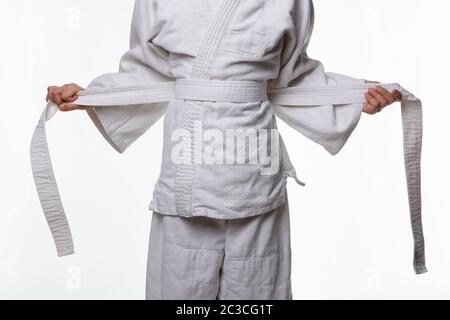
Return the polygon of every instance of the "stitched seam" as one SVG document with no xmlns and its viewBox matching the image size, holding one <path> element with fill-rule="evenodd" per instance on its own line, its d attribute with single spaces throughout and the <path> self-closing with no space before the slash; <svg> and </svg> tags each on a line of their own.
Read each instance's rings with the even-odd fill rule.
<svg viewBox="0 0 450 320">
<path fill-rule="evenodd" d="M 231 283 L 232 285 L 232 286 L 240 288 L 260 288 L 271 287 L 280 285 L 288 283 L 290 287 L 291 279 L 290 277 L 289 279 L 285 279 L 276 281 L 273 281 L 272 283 L 261 285 L 244 285 L 237 283 Z M 228 284 L 231 281 L 229 281 L 226 279 L 224 279 L 224 282 Z"/>
<path fill-rule="evenodd" d="M 114 129 L 111 130 L 110 135 L 113 136 L 117 133 L 116 132 L 122 128 L 132 119 L 140 112 L 143 107 L 139 107 L 126 118 L 126 120 L 124 120 L 124 122 Z"/>
<path fill-rule="evenodd" d="M 102 135 L 107 141 L 116 151 L 120 153 L 121 149 L 119 147 L 112 139 L 106 131 L 97 114 L 94 107 L 90 110 L 86 110 L 89 116 L 95 125 Z"/>
<path fill-rule="evenodd" d="M 191 251 L 202 251 L 210 253 L 215 253 L 215 254 L 220 256 L 224 254 L 223 250 L 209 249 L 200 248 L 188 246 L 181 245 L 174 242 L 172 242 L 166 241 L 165 244 L 168 245 L 172 245 L 177 247 L 183 249 Z"/>
<path fill-rule="evenodd" d="M 153 211 L 155 211 L 163 215 L 175 216 L 190 217 L 205 217 L 223 220 L 234 219 L 239 219 L 253 217 L 264 214 L 278 208 L 285 203 L 285 196 L 284 194 L 274 201 L 264 202 L 264 205 L 261 205 L 261 211 L 256 211 L 256 213 L 254 209 L 248 210 L 243 211 L 245 212 L 240 212 L 240 214 L 226 215 L 221 216 L 221 215 L 217 213 L 211 214 L 207 214 L 203 211 L 195 210 L 191 210 L 190 214 L 183 215 L 178 213 L 175 207 L 175 211 L 171 211 L 171 209 L 164 206 L 160 206 Z"/>
<path fill-rule="evenodd" d="M 270 258 L 278 256 L 279 260 L 285 260 L 289 257 L 286 257 L 282 254 L 289 254 L 291 251 L 290 247 L 289 249 L 281 249 L 276 252 L 270 254 L 257 257 L 247 258 L 244 257 L 240 258 L 229 258 L 228 262 L 258 262 Z"/>
</svg>

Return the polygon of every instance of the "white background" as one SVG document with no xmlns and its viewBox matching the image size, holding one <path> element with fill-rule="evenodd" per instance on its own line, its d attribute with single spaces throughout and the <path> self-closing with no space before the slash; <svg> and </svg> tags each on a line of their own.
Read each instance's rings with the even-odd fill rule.
<svg viewBox="0 0 450 320">
<path fill-rule="evenodd" d="M 302 188 L 290 181 L 289 190 L 291 213 L 293 260 L 293 290 L 295 299 L 431 299 L 450 298 L 450 215 L 448 131 L 450 114 L 448 102 L 450 46 L 448 40 L 450 2 L 446 0 L 316 0 L 316 27 L 309 54 L 324 63 L 328 70 L 366 79 L 400 83 L 424 101 L 423 208 L 429 274 L 415 276 L 412 267 L 412 241 L 408 213 L 403 163 L 400 111 L 397 104 L 376 117 L 364 116 L 350 141 L 338 156 L 332 157 L 319 147 L 280 123 L 293 162 L 308 187 Z M 159 171 L 162 146 L 162 125 L 161 121 L 123 155 L 116 154 L 95 129 L 84 112 L 60 114 L 49 124 L 49 139 L 55 170 L 74 236 L 77 254 L 63 259 L 57 258 L 50 234 L 39 205 L 31 174 L 28 150 L 31 136 L 44 105 L 47 85 L 75 82 L 85 86 L 98 75 L 117 70 L 119 58 L 127 48 L 133 0 L 88 0 L 5 0 L 0 2 L 0 83 L 1 101 L 0 132 L 2 139 L 0 163 L 0 299 L 144 299 L 147 246 L 151 215 L 147 208 Z"/>
</svg>

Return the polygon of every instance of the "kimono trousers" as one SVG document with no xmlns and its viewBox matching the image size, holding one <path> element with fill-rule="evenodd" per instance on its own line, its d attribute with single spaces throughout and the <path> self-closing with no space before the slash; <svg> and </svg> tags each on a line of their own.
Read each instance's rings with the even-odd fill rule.
<svg viewBox="0 0 450 320">
<path fill-rule="evenodd" d="M 308 57 L 307 50 L 314 23 L 314 13 L 312 0 L 136 0 L 131 33 L 131 48 L 121 59 L 119 72 L 100 76 L 92 82 L 75 103 L 90 107 L 87 112 L 103 136 L 116 151 L 123 152 L 164 115 L 164 146 L 161 172 L 149 208 L 155 213 L 152 224 L 147 294 L 149 298 L 249 298 L 288 299 L 290 295 L 290 252 L 286 182 L 290 176 L 300 183 L 277 129 L 276 117 L 284 121 L 308 138 L 320 144 L 333 155 L 341 150 L 359 121 L 365 100 L 363 94 L 371 85 L 363 80 L 325 71 L 321 63 Z M 385 84 L 384 88 L 400 90 L 403 95 L 402 110 L 406 170 L 415 247 L 414 264 L 416 273 L 426 272 L 420 206 L 420 158 L 422 127 L 421 101 L 397 84 Z M 32 166 L 42 206 L 56 243 L 59 256 L 74 253 L 71 234 L 59 195 L 51 165 L 45 134 L 45 123 L 58 109 L 50 102 L 38 123 L 31 147 Z"/>
</svg>

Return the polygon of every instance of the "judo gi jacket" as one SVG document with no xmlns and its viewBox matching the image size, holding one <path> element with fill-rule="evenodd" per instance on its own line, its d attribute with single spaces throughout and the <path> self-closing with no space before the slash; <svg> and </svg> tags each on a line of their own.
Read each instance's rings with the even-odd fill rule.
<svg viewBox="0 0 450 320">
<path fill-rule="evenodd" d="M 162 214 L 185 216 L 203 216 L 219 219 L 237 219 L 265 213 L 285 203 L 286 178 L 292 177 L 300 184 L 281 137 L 277 133 L 276 118 L 281 119 L 308 138 L 321 145 L 333 155 L 341 150 L 359 121 L 364 103 L 364 91 L 373 86 L 363 80 L 325 71 L 322 63 L 307 56 L 307 50 L 314 24 L 314 12 L 311 0 L 136 0 L 132 24 L 130 49 L 121 59 L 119 72 L 99 76 L 81 93 L 75 104 L 89 106 L 87 112 L 98 129 L 112 147 L 122 153 L 164 115 L 164 146 L 161 172 L 149 209 Z M 417 273 L 426 272 L 420 205 L 420 160 L 422 125 L 421 101 L 397 84 L 384 84 L 387 90 L 397 89 L 403 94 L 402 111 L 406 167 L 411 214 L 415 243 L 414 267 Z M 37 125 L 31 148 L 33 170 L 42 206 L 61 256 L 74 253 L 72 239 L 51 166 L 45 134 L 45 123 L 57 110 L 57 106 L 50 102 Z M 220 153 L 219 133 L 225 134 L 232 131 L 236 134 L 226 141 L 234 146 Z M 258 138 L 256 153 L 244 150 L 240 159 L 234 155 L 250 144 L 255 133 Z M 207 129 L 216 131 L 198 147 L 195 134 Z M 203 149 L 215 150 L 213 163 L 204 163 Z M 181 150 L 175 162 L 173 155 L 177 148 Z M 262 158 L 267 154 L 269 161 L 251 161 Z M 174 139 L 174 132 L 179 132 L 178 139 Z"/>
</svg>

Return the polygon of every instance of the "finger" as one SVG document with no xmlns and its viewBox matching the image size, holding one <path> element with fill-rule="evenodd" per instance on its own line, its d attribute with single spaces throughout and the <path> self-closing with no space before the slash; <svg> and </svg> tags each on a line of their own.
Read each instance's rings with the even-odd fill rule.
<svg viewBox="0 0 450 320">
<path fill-rule="evenodd" d="M 389 105 L 394 103 L 395 102 L 395 98 L 394 98 L 393 94 L 392 94 L 384 88 L 380 86 L 379 86 L 375 88 L 376 91 L 386 99 Z"/>
<path fill-rule="evenodd" d="M 69 103 L 75 102 L 79 97 L 76 93 L 74 96 L 68 97 L 63 97 L 64 102 Z"/>
<path fill-rule="evenodd" d="M 366 101 L 365 105 L 364 103 L 364 112 L 370 114 L 375 114 L 377 111 L 379 107 L 376 105 L 371 104 L 369 101 Z"/>
<path fill-rule="evenodd" d="M 50 91 L 51 87 L 48 87 L 47 89 L 47 93 L 46 100 L 47 102 L 50 101 Z"/>
<path fill-rule="evenodd" d="M 77 84 L 73 83 L 69 83 L 71 84 L 66 84 L 64 87 L 74 91 L 76 92 L 80 91 L 85 89 L 83 88 Z"/>
<path fill-rule="evenodd" d="M 72 102 L 76 100 L 74 98 L 80 89 L 79 88 L 77 85 L 72 84 L 70 85 L 66 85 L 64 86 L 62 91 L 61 96 L 65 103 L 66 102 Z"/>
<path fill-rule="evenodd" d="M 52 98 L 52 90 L 56 89 L 58 87 L 52 86 L 51 86 L 47 88 L 47 96 L 46 98 L 47 102 L 51 100 Z"/>
<path fill-rule="evenodd" d="M 77 100 L 78 98 L 78 96 L 77 92 L 69 91 L 68 92 L 67 90 L 62 92 L 61 97 L 64 103 L 65 102 L 73 102 Z"/>
<path fill-rule="evenodd" d="M 369 83 L 376 83 L 374 84 L 379 83 L 381 83 L 377 81 L 373 81 L 367 80 L 364 82 Z"/>
<path fill-rule="evenodd" d="M 379 93 L 378 93 L 376 89 L 371 88 L 370 90 L 369 88 L 369 93 L 373 96 L 375 97 L 378 102 L 379 106 L 381 106 L 383 108 L 388 105 L 388 100 L 387 100 Z"/>
<path fill-rule="evenodd" d="M 364 105 L 363 112 L 369 114 L 373 114 L 373 109 L 370 104 L 366 102 Z"/>
<path fill-rule="evenodd" d="M 49 94 L 53 89 L 57 89 L 59 87 L 53 86 L 49 86 L 47 89 L 47 93 Z"/>
<path fill-rule="evenodd" d="M 374 95 L 369 92 L 366 92 L 365 94 L 365 98 L 368 103 L 373 107 L 376 108 L 380 106 L 380 104 L 379 102 Z"/>
<path fill-rule="evenodd" d="M 62 88 L 56 87 L 57 88 L 52 88 L 50 91 L 50 98 L 55 104 L 59 105 L 63 103 L 64 102 L 61 97 Z"/>
<path fill-rule="evenodd" d="M 393 96 L 396 102 L 397 100 L 398 102 L 402 100 L 403 97 L 400 91 L 396 90 L 395 89 L 392 93 Z"/>
<path fill-rule="evenodd" d="M 78 105 L 68 103 L 64 103 L 60 105 L 59 108 L 60 111 L 67 112 L 71 111 L 78 110 L 82 109 L 82 107 Z"/>
</svg>

